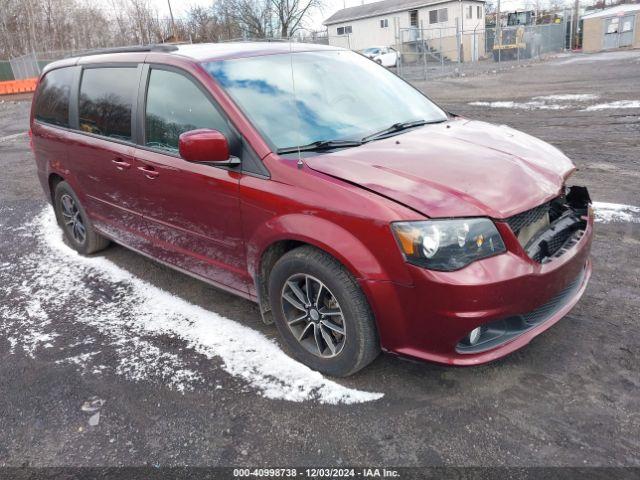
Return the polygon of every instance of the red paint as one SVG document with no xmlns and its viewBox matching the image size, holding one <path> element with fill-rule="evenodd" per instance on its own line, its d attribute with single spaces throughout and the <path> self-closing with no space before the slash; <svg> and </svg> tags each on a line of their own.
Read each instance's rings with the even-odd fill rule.
<svg viewBox="0 0 640 480">
<path fill-rule="evenodd" d="M 181 134 L 179 138 L 179 152 L 181 157 L 186 160 L 193 162 L 224 161 L 229 159 L 229 152 L 227 139 L 223 134 L 216 130 L 202 129 L 190 131 Z"/>
<path fill-rule="evenodd" d="M 491 351 L 475 355 L 458 355 L 454 346 L 470 329 L 498 318 L 531 311 L 568 285 L 585 266 L 588 272 L 593 219 L 579 243 L 557 260 L 543 265 L 530 260 L 503 219 L 533 207 L 559 194 L 565 180 L 575 167 L 553 146 L 514 130 L 459 118 L 338 152 L 306 158 L 301 169 L 295 160 L 277 156 L 227 95 L 199 65 L 200 61 L 288 52 L 289 44 L 227 44 L 181 47 L 177 54 L 160 53 L 104 55 L 64 61 L 48 67 L 120 62 L 162 63 L 188 72 L 211 95 L 269 172 L 269 178 L 243 173 L 240 169 L 196 163 L 228 159 L 227 141 L 220 133 L 211 131 L 183 133 L 180 143 L 181 158 L 129 144 L 116 143 L 96 136 L 30 121 L 39 177 L 48 195 L 50 175 L 63 176 L 78 194 L 96 228 L 117 241 L 172 266 L 249 299 L 257 300 L 256 279 L 263 253 L 277 241 L 290 240 L 309 243 L 332 254 L 357 278 L 375 313 L 382 347 L 389 352 L 447 364 L 472 365 L 494 360 L 519 348 L 560 319 L 581 296 L 589 276 L 569 304 L 550 321 Z M 486 216 L 494 218 L 508 251 L 504 254 L 478 261 L 456 272 L 435 272 L 406 264 L 390 229 L 390 222 L 452 216 Z M 293 50 L 327 48 L 296 44 Z"/>
</svg>

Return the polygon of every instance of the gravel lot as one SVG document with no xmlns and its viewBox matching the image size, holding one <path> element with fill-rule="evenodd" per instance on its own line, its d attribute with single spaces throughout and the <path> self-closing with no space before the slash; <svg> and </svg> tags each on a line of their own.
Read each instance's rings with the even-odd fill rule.
<svg viewBox="0 0 640 480">
<path fill-rule="evenodd" d="M 437 466 L 503 465 L 512 466 L 640 466 L 640 213 L 598 225 L 593 248 L 594 276 L 583 298 L 570 315 L 519 352 L 488 366 L 460 369 L 413 363 L 384 355 L 357 376 L 337 382 L 312 373 L 282 355 L 277 347 L 275 327 L 262 325 L 256 306 L 116 246 L 88 261 L 67 254 L 54 229 L 37 179 L 27 136 L 29 100 L 0 102 L 0 425 L 0 466 L 93 465 L 180 465 L 329 466 L 352 465 Z M 452 112 L 524 130 L 558 146 L 580 167 L 572 181 L 588 186 L 594 200 L 640 206 L 640 103 L 640 59 L 640 50 L 587 56 L 573 55 L 502 72 L 419 84 L 431 97 Z M 198 334 L 209 335 L 200 344 Z"/>
</svg>

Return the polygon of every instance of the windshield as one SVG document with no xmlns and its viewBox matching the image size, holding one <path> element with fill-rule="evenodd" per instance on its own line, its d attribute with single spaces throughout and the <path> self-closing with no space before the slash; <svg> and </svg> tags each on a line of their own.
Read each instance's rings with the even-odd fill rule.
<svg viewBox="0 0 640 480">
<path fill-rule="evenodd" d="M 379 53 L 380 50 L 377 48 L 369 48 L 362 50 L 362 53 L 367 54 L 375 54 Z"/>
<path fill-rule="evenodd" d="M 355 52 L 339 50 L 335 51 L 305 52 L 254 57 L 211 62 L 204 64 L 207 70 L 230 95 L 265 138 L 277 149 L 331 140 L 357 140 L 397 123 L 418 120 L 433 122 L 446 120 L 446 114 L 418 91 L 383 67 Z M 293 92 L 293 82 L 295 82 L 295 99 Z"/>
</svg>

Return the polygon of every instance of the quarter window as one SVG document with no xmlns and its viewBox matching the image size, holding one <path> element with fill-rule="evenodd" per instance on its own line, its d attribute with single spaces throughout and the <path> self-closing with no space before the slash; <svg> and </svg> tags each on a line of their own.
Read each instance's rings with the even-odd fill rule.
<svg viewBox="0 0 640 480">
<path fill-rule="evenodd" d="M 36 95 L 34 117 L 39 121 L 50 124 L 65 127 L 69 127 L 69 104 L 71 84 L 73 80 L 73 70 L 69 68 L 65 68 L 52 71 L 46 74 L 40 83 L 37 96 Z"/>
<path fill-rule="evenodd" d="M 201 128 L 214 129 L 228 135 L 229 131 L 226 121 L 202 91 L 190 80 L 183 75 L 178 73 L 164 70 L 152 69 L 150 76 L 147 93 L 145 118 L 146 146 L 160 149 L 172 153 L 177 153 L 179 137 L 182 133 Z"/>
<path fill-rule="evenodd" d="M 80 88 L 79 111 L 79 126 L 81 131 L 128 141 L 132 140 L 132 106 L 137 95 L 138 77 L 138 70 L 134 67 L 110 67 L 84 69 Z"/>
</svg>

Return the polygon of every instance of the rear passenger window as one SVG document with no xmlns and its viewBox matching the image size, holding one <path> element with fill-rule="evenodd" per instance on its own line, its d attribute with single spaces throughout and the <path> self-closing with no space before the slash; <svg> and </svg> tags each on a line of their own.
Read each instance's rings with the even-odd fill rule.
<svg viewBox="0 0 640 480">
<path fill-rule="evenodd" d="M 204 93 L 190 80 L 181 74 L 169 71 L 152 69 L 150 75 L 146 103 L 146 145 L 173 153 L 177 153 L 179 136 L 184 132 L 201 128 L 216 129 L 228 135 L 228 128 L 224 119 Z"/>
<path fill-rule="evenodd" d="M 65 68 L 52 71 L 46 74 L 39 85 L 35 103 L 35 119 L 42 122 L 63 127 L 69 127 L 69 102 L 71 86 L 73 79 L 73 70 L 69 68 Z"/>
<path fill-rule="evenodd" d="M 84 69 L 82 76 L 79 103 L 79 124 L 80 130 L 85 132 L 128 141 L 132 139 L 132 106 L 137 96 L 138 77 L 137 68 L 133 67 L 119 68 L 112 67 Z"/>
</svg>

